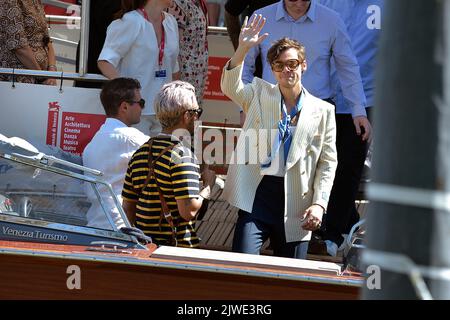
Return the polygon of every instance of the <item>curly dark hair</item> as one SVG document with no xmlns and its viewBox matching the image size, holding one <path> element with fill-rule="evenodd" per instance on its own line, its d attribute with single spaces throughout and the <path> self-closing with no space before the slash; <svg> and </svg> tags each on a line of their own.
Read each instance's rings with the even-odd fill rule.
<svg viewBox="0 0 450 320">
<path fill-rule="evenodd" d="M 292 48 L 297 50 L 300 61 L 303 62 L 306 58 L 306 53 L 305 48 L 302 44 L 295 40 L 285 37 L 280 39 L 273 43 L 273 44 L 268 51 L 267 56 L 267 60 L 270 65 L 279 58 L 280 55 L 285 51 Z"/>
</svg>

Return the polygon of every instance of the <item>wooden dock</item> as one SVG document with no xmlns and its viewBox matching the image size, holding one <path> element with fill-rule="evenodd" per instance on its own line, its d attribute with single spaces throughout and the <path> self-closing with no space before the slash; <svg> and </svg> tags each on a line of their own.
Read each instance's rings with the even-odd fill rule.
<svg viewBox="0 0 450 320">
<path fill-rule="evenodd" d="M 225 200 L 221 196 L 222 192 L 216 185 L 213 190 L 211 199 L 208 210 L 202 219 L 198 220 L 196 225 L 198 234 L 201 239 L 200 246 L 202 249 L 206 249 L 226 251 L 231 251 L 236 221 L 237 221 L 239 209 L 232 206 Z M 308 255 L 308 259 L 325 261 L 338 263 L 342 263 L 342 257 L 329 257 L 313 255 Z M 362 218 L 365 214 L 368 206 L 368 201 L 364 200 L 357 200 L 356 202 L 358 210 Z M 273 253 L 270 247 L 270 242 L 266 241 L 261 251 L 262 255 L 272 255 Z"/>
</svg>

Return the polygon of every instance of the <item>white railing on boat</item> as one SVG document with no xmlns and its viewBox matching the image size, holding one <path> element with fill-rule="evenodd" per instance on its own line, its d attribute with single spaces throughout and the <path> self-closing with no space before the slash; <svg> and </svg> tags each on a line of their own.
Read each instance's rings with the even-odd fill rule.
<svg viewBox="0 0 450 320">
<path fill-rule="evenodd" d="M 103 82 L 108 80 L 104 76 L 97 74 L 87 74 L 81 75 L 78 73 L 66 73 L 62 71 L 54 71 L 34 70 L 24 69 L 4 68 L 0 68 L 0 74 L 5 75 L 14 75 L 33 76 L 38 77 L 53 78 L 67 80 L 75 80 L 97 82 Z"/>
</svg>

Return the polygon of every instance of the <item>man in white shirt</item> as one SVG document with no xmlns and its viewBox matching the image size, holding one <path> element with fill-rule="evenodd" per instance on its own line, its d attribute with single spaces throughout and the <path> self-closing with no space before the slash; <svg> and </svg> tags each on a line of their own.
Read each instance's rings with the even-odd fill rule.
<svg viewBox="0 0 450 320">
<path fill-rule="evenodd" d="M 117 78 L 106 83 L 105 84 L 100 94 L 100 98 L 106 114 L 107 118 L 105 122 L 86 147 L 82 155 L 84 166 L 99 170 L 104 173 L 103 177 L 112 187 L 114 192 L 121 202 L 121 194 L 125 175 L 129 161 L 134 152 L 150 138 L 137 129 L 130 126 L 140 123 L 141 112 L 145 105 L 145 100 L 141 98 L 140 88 L 141 88 L 139 81 L 131 78 Z M 99 205 L 98 200 L 94 200 L 92 205 L 87 214 L 88 225 L 94 227 L 106 229 L 111 229 L 111 226 Z M 124 222 L 116 209 L 111 211 L 111 217 L 115 224 L 118 228 L 125 226 Z M 96 199 L 94 192 L 89 185 L 86 190 L 88 198 L 92 199 Z M 111 198 L 106 201 L 114 201 Z"/>
</svg>

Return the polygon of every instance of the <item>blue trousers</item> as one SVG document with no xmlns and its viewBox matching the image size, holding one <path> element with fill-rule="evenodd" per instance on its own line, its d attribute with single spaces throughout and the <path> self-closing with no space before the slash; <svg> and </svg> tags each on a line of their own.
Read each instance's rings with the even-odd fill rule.
<svg viewBox="0 0 450 320">
<path fill-rule="evenodd" d="M 309 241 L 290 242 L 286 242 L 284 223 L 284 177 L 264 176 L 257 189 L 251 214 L 240 209 L 238 213 L 238 218 L 234 234 L 232 250 L 236 252 L 252 254 L 260 254 L 261 247 L 267 239 L 269 239 L 275 256 L 302 259 L 306 259 Z"/>
</svg>

